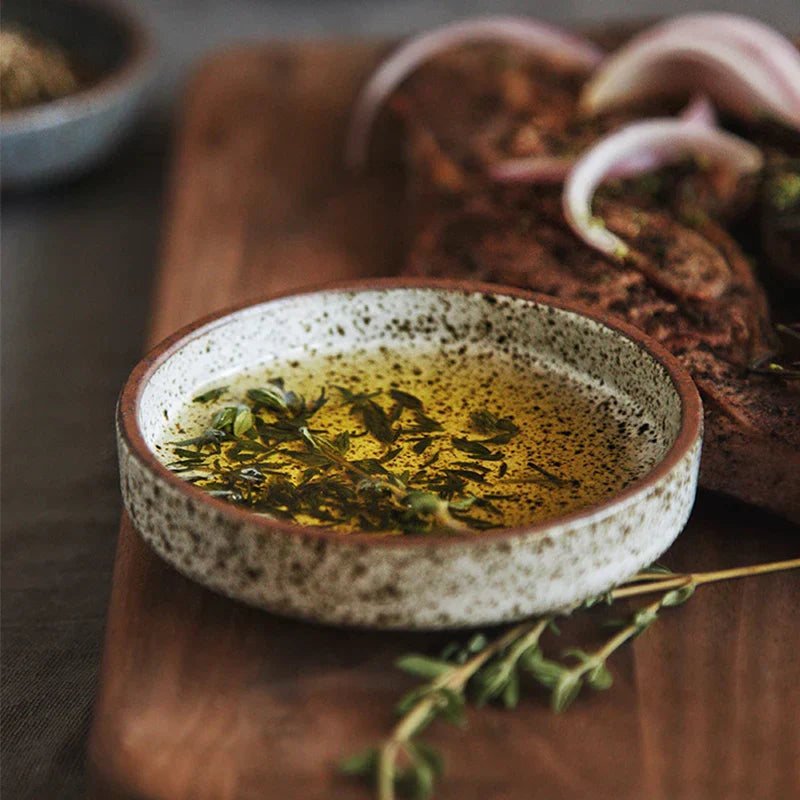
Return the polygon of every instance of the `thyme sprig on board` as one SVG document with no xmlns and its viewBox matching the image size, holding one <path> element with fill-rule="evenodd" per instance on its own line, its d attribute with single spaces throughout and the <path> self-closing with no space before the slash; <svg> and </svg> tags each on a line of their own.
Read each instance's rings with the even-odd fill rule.
<svg viewBox="0 0 800 800">
<path fill-rule="evenodd" d="M 397 668 L 426 681 L 403 696 L 395 707 L 400 719 L 385 740 L 344 760 L 339 767 L 345 774 L 364 777 L 374 783 L 377 800 L 394 800 L 398 792 L 422 800 L 432 796 L 437 778 L 443 774 L 444 761 L 439 751 L 420 737 L 434 720 L 441 719 L 452 724 L 463 725 L 465 708 L 471 700 L 477 708 L 488 702 L 498 702 L 510 709 L 516 707 L 525 682 L 544 688 L 549 694 L 551 708 L 558 714 L 566 710 L 586 688 L 600 691 L 610 689 L 614 680 L 606 662 L 619 648 L 654 625 L 663 610 L 686 603 L 699 585 L 754 575 L 800 568 L 800 558 L 792 560 L 710 572 L 676 574 L 659 565 L 653 565 L 622 585 L 583 604 L 575 613 L 600 604 L 611 605 L 618 600 L 646 594 L 659 594 L 655 600 L 630 612 L 625 619 L 612 621 L 615 631 L 602 645 L 588 652 L 579 648 L 566 649 L 558 658 L 546 657 L 540 640 L 547 629 L 560 634 L 553 615 L 518 623 L 491 641 L 478 632 L 462 646 L 452 642 L 437 658 L 419 654 L 406 654 L 396 661 Z"/>
</svg>

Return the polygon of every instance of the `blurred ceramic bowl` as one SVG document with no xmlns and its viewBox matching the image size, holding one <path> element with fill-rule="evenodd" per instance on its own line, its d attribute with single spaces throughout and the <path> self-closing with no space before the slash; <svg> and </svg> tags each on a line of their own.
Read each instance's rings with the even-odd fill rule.
<svg viewBox="0 0 800 800">
<path fill-rule="evenodd" d="M 150 32 L 124 7 L 92 0 L 4 0 L 1 11 L 3 31 L 17 30 L 58 47 L 86 73 L 83 85 L 70 95 L 24 107 L 0 112 L 0 146 L 2 150 L 2 167 L 0 171 L 3 187 L 31 187 L 80 174 L 110 154 L 130 129 L 139 114 L 154 73 L 156 48 Z"/>
</svg>

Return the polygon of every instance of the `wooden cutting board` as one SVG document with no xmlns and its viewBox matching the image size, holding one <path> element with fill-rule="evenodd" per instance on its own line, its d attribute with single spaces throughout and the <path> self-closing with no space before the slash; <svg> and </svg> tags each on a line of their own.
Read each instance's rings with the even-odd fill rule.
<svg viewBox="0 0 800 800">
<path fill-rule="evenodd" d="M 448 634 L 393 634 L 327 628 L 278 618 L 224 599 L 190 582 L 159 560 L 122 518 L 89 756 L 94 797 L 133 800 L 355 800 L 372 796 L 367 788 L 336 773 L 337 760 L 382 737 L 393 723 L 393 701 L 413 683 L 391 665 L 399 654 L 411 650 L 435 653 L 453 637 Z M 672 611 L 611 661 L 616 683 L 610 691 L 582 698 L 563 716 L 552 715 L 542 694 L 528 693 L 513 713 L 493 707 L 470 713 L 465 731 L 436 723 L 428 735 L 447 755 L 447 774 L 436 796 L 456 800 L 602 799 L 627 800 L 751 800 L 794 797 L 800 782 L 800 572 L 703 587 L 684 607 Z M 383 48 L 377 45 L 333 42 L 259 46 L 228 51 L 205 63 L 190 86 L 176 152 L 163 265 L 152 306 L 151 344 L 200 314 L 279 290 L 325 280 L 394 273 L 403 262 L 406 229 L 396 143 L 387 135 L 371 175 L 357 179 L 345 173 L 340 158 L 346 116 L 358 85 Z M 701 495 L 688 527 L 663 560 L 676 570 L 713 569 L 798 556 L 798 527 L 715 495 Z"/>
</svg>

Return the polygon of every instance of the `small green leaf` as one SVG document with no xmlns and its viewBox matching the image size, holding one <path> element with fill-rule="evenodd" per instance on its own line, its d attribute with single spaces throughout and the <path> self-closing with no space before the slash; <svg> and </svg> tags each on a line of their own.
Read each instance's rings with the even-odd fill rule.
<svg viewBox="0 0 800 800">
<path fill-rule="evenodd" d="M 467 649 L 469 653 L 476 654 L 485 648 L 488 643 L 487 637 L 481 633 L 477 633 L 471 637 L 467 645 Z"/>
<path fill-rule="evenodd" d="M 504 690 L 509 680 L 509 668 L 502 661 L 489 664 L 481 669 L 473 678 L 476 691 L 476 705 L 481 706 L 485 704 L 490 700 L 500 695 Z"/>
<path fill-rule="evenodd" d="M 662 599 L 661 604 L 664 607 L 671 607 L 680 605 L 687 601 L 693 594 L 696 588 L 694 584 L 689 584 L 689 585 L 667 592 Z"/>
<path fill-rule="evenodd" d="M 230 406 L 222 409 L 217 412 L 212 419 L 211 424 L 211 428 L 221 431 L 232 424 L 235 418 L 238 407 Z"/>
<path fill-rule="evenodd" d="M 281 387 L 275 383 L 270 383 L 265 387 L 252 389 L 247 392 L 248 398 L 257 404 L 276 411 L 282 412 L 288 410 L 288 404 L 286 400 L 285 393 Z"/>
<path fill-rule="evenodd" d="M 193 398 L 193 402 L 204 404 L 218 400 L 227 390 L 229 386 L 224 386 L 209 390 Z"/>
<path fill-rule="evenodd" d="M 467 510 L 476 502 L 477 498 L 473 496 L 469 496 L 458 500 L 449 502 L 449 509 L 456 511 L 463 511 Z"/>
<path fill-rule="evenodd" d="M 463 723 L 463 719 L 465 704 L 465 700 L 463 695 L 450 689 L 444 688 L 440 688 L 437 693 L 440 699 L 437 707 L 442 717 L 447 721 L 453 724 L 459 725 Z"/>
<path fill-rule="evenodd" d="M 638 628 L 640 633 L 645 630 L 657 620 L 657 611 L 650 608 L 642 608 L 634 615 L 633 624 Z"/>
<path fill-rule="evenodd" d="M 478 442 L 469 440 L 462 437 L 452 437 L 452 443 L 455 448 L 459 450 L 481 458 L 492 455 L 492 452 L 484 445 Z"/>
<path fill-rule="evenodd" d="M 445 661 L 418 654 L 408 654 L 401 657 L 395 661 L 395 666 L 409 674 L 430 680 L 437 677 L 451 669 L 452 665 Z"/>
<path fill-rule="evenodd" d="M 596 690 L 605 690 L 609 688 L 613 685 L 613 676 L 604 663 L 600 663 L 586 674 L 586 680 L 589 686 Z"/>
<path fill-rule="evenodd" d="M 414 410 L 415 426 L 407 431 L 411 433 L 426 433 L 443 430 L 442 424 L 435 420 L 427 416 L 419 410 Z"/>
<path fill-rule="evenodd" d="M 394 442 L 396 435 L 384 410 L 372 400 L 368 400 L 354 406 L 353 410 L 359 412 L 363 422 L 368 431 L 379 441 L 386 444 L 390 444 Z"/>
<path fill-rule="evenodd" d="M 432 690 L 427 686 L 422 686 L 411 690 L 401 697 L 395 706 L 395 710 L 398 715 L 402 716 L 409 712 L 409 711 Z"/>
<path fill-rule="evenodd" d="M 444 772 L 445 765 L 443 756 L 437 749 L 423 741 L 413 741 L 413 749 L 418 758 L 423 760 L 431 769 L 436 777 L 441 776 Z"/>
<path fill-rule="evenodd" d="M 441 652 L 441 659 L 449 661 L 451 659 L 461 650 L 460 645 L 456 642 L 449 642 Z"/>
<path fill-rule="evenodd" d="M 423 404 L 421 400 L 412 394 L 396 389 L 391 389 L 389 393 L 393 400 L 403 407 L 414 410 L 422 410 Z"/>
<path fill-rule="evenodd" d="M 582 686 L 582 677 L 576 671 L 568 670 L 562 673 L 552 692 L 551 699 L 551 707 L 555 713 L 561 713 L 567 709 L 577 697 Z"/>
<path fill-rule="evenodd" d="M 377 748 L 370 747 L 347 758 L 340 762 L 339 768 L 342 773 L 350 775 L 369 775 L 374 773 L 377 766 L 379 755 Z"/>
<path fill-rule="evenodd" d="M 236 412 L 233 423 L 233 434 L 238 437 L 242 435 L 253 427 L 253 416 L 249 407 L 244 405 L 240 405 Z"/>
<path fill-rule="evenodd" d="M 414 800 L 428 800 L 433 794 L 435 776 L 434 771 L 428 763 L 423 760 L 416 760 L 413 766 L 414 781 L 415 785 L 413 794 Z"/>
<path fill-rule="evenodd" d="M 572 648 L 566 650 L 562 653 L 563 657 L 573 657 L 579 660 L 583 664 L 593 661 L 594 657 L 590 655 L 581 649 L 577 648 Z"/>
<path fill-rule="evenodd" d="M 442 507 L 442 501 L 439 496 L 433 493 L 419 490 L 415 490 L 407 493 L 404 498 L 409 508 L 416 513 L 424 516 L 434 514 Z"/>
<path fill-rule="evenodd" d="M 385 464 L 390 462 L 398 455 L 402 452 L 402 447 L 396 447 L 388 450 L 386 454 L 379 459 L 380 464 Z"/>
<path fill-rule="evenodd" d="M 566 667 L 559 663 L 545 658 L 538 645 L 534 645 L 523 653 L 518 662 L 521 669 L 531 674 L 537 682 L 546 687 L 551 689 L 555 687 L 564 672 L 568 671 Z"/>
<path fill-rule="evenodd" d="M 429 447 L 433 440 L 431 436 L 426 436 L 417 441 L 413 446 L 412 449 L 415 454 L 420 455 Z"/>
<path fill-rule="evenodd" d="M 181 458 L 203 461 L 206 456 L 201 452 L 175 446 L 173 449 L 173 454 Z"/>
<path fill-rule="evenodd" d="M 344 431 L 337 434 L 332 441 L 332 445 L 337 452 L 344 455 L 348 450 L 350 446 L 350 436 L 348 432 Z"/>
<path fill-rule="evenodd" d="M 520 691 L 519 677 L 517 671 L 512 669 L 508 682 L 502 692 L 502 699 L 506 708 L 511 709 L 516 707 L 519 701 Z"/>
<path fill-rule="evenodd" d="M 653 564 L 641 571 L 645 574 L 660 574 L 669 575 L 673 574 L 673 571 L 664 565 L 657 562 L 654 562 Z"/>
</svg>

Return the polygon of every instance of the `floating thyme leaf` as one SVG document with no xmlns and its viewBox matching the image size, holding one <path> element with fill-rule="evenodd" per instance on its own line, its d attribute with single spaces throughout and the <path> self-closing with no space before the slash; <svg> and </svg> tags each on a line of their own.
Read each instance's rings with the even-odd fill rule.
<svg viewBox="0 0 800 800">
<path fill-rule="evenodd" d="M 254 426 L 253 416 L 250 408 L 244 405 L 240 405 L 236 411 L 232 425 L 232 432 L 234 436 L 238 437 L 242 436 Z"/>
<path fill-rule="evenodd" d="M 401 407 L 419 411 L 423 411 L 423 404 L 421 400 L 412 394 L 396 389 L 391 389 L 389 393 L 392 399 L 400 405 Z"/>
<path fill-rule="evenodd" d="M 441 423 L 427 416 L 420 411 L 416 410 L 413 413 L 415 422 L 415 426 L 404 429 L 406 433 L 426 433 L 440 431 L 444 429 Z"/>
<path fill-rule="evenodd" d="M 383 443 L 389 444 L 393 443 L 396 437 L 395 431 L 392 429 L 390 421 L 385 411 L 371 399 L 353 406 L 354 410 L 360 413 L 363 422 L 368 431 L 377 439 Z"/>
<path fill-rule="evenodd" d="M 566 485 L 567 482 L 532 461 L 527 461 L 527 467 L 546 479 L 549 483 L 560 487 Z"/>
<path fill-rule="evenodd" d="M 228 406 L 218 411 L 211 420 L 211 429 L 223 431 L 230 433 L 230 430 L 226 431 L 226 428 L 231 428 L 235 419 L 237 411 L 237 407 L 233 406 Z"/>
<path fill-rule="evenodd" d="M 452 437 L 451 440 L 454 447 L 461 451 L 480 458 L 492 457 L 492 451 L 483 444 L 476 441 L 471 441 L 465 438 L 459 437 Z"/>
<path fill-rule="evenodd" d="M 228 390 L 228 386 L 223 386 L 209 390 L 193 398 L 193 402 L 197 403 L 206 404 L 217 400 Z"/>
<path fill-rule="evenodd" d="M 520 430 L 509 417 L 500 418 L 486 410 L 472 411 L 470 417 L 473 426 L 479 431 L 485 434 L 496 434 L 490 438 L 483 441 L 484 443 L 499 444 L 507 444 Z"/>
<path fill-rule="evenodd" d="M 413 446 L 412 449 L 417 455 L 421 454 L 429 447 L 433 440 L 431 436 L 421 437 Z"/>
</svg>

